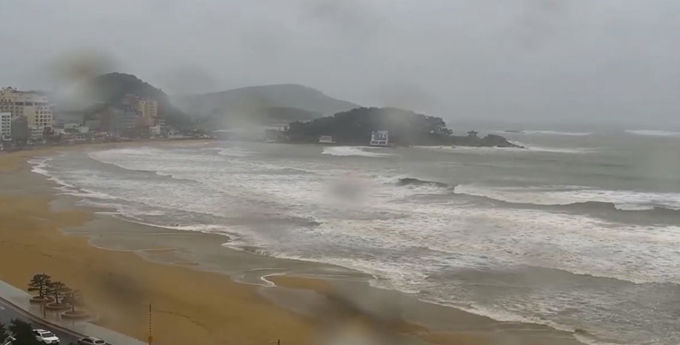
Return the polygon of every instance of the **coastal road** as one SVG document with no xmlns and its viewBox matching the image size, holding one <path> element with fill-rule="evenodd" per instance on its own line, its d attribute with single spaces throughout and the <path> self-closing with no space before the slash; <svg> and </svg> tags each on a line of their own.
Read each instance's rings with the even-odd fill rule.
<svg viewBox="0 0 680 345">
<path fill-rule="evenodd" d="M 11 320 L 17 318 L 32 324 L 34 328 L 39 328 L 53 332 L 60 340 L 60 345 L 68 345 L 72 343 L 75 344 L 80 337 L 76 334 L 72 332 L 51 326 L 38 318 L 23 311 L 16 309 L 0 299 L 0 322 L 4 323 L 8 327 L 11 321 Z"/>
</svg>

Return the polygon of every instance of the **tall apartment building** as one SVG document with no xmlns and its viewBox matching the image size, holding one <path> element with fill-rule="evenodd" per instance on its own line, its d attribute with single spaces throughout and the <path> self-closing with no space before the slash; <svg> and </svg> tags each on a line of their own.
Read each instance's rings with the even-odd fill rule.
<svg viewBox="0 0 680 345">
<path fill-rule="evenodd" d="M 22 116 L 27 118 L 29 127 L 43 128 L 52 126 L 53 116 L 48 97 L 40 93 L 32 91 L 20 91 L 14 88 L 9 87 L 0 89 L 0 112 L 7 112 L 11 113 L 13 119 Z"/>
<path fill-rule="evenodd" d="M 157 102 L 152 100 L 140 99 L 138 102 L 138 108 L 144 118 L 156 118 L 158 113 L 158 104 Z"/>
<path fill-rule="evenodd" d="M 11 138 L 12 121 L 12 117 L 11 113 L 7 112 L 0 112 L 0 140 L 5 141 L 9 141 L 13 138 Z"/>
</svg>

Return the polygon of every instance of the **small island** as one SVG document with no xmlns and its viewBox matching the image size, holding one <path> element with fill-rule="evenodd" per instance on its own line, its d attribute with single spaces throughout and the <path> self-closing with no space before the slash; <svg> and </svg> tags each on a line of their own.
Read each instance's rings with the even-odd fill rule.
<svg viewBox="0 0 680 345">
<path fill-rule="evenodd" d="M 476 131 L 467 132 L 465 136 L 455 136 L 442 118 L 420 114 L 411 111 L 395 108 L 368 108 L 362 107 L 305 122 L 298 121 L 290 123 L 284 131 L 275 131 L 268 133 L 268 139 L 296 143 L 319 143 L 347 145 L 368 145 L 374 132 L 384 132 L 389 133 L 389 145 L 396 146 L 455 146 L 523 148 L 510 142 L 504 137 L 497 135 L 488 135 L 484 137 L 479 137 Z"/>
</svg>

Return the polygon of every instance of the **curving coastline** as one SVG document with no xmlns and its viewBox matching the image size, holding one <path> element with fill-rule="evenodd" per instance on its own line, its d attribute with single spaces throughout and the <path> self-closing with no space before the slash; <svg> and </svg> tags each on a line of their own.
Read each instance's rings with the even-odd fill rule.
<svg viewBox="0 0 680 345">
<path fill-rule="evenodd" d="M 222 248 L 224 237 L 210 234 L 190 234 L 164 229 L 153 231 L 142 225 L 135 225 L 74 206 L 69 197 L 56 197 L 52 191 L 53 184 L 40 176 L 29 172 L 25 161 L 36 154 L 55 154 L 53 150 L 0 156 L 4 166 L 14 166 L 4 171 L 3 182 L 14 187 L 3 189 L 10 193 L 2 197 L 3 204 L 14 204 L 14 208 L 5 210 L 17 216 L 26 232 L 16 233 L 17 222 L 5 222 L 0 228 L 3 237 L 32 250 L 23 252 L 6 246 L 5 242 L 0 243 L 1 259 L 30 257 L 28 265 L 1 272 L 0 278 L 20 287 L 25 276 L 43 268 L 54 270 L 67 281 L 79 286 L 95 300 L 122 301 L 108 289 L 100 290 L 103 282 L 116 285 L 119 278 L 131 283 L 134 288 L 124 291 L 141 300 L 153 300 L 159 311 L 154 322 L 158 341 L 165 344 L 194 343 L 214 343 L 214 339 L 241 339 L 246 343 L 261 343 L 267 339 L 279 337 L 304 344 L 314 339 L 314 331 L 308 319 L 280 306 L 295 310 L 282 289 L 264 289 L 255 283 L 268 271 L 232 275 L 231 279 L 225 275 L 199 271 L 216 269 L 205 258 L 185 254 L 190 249 L 209 249 L 210 254 L 220 253 L 224 259 L 243 260 L 255 267 L 273 267 L 275 272 L 292 264 L 300 271 L 306 271 L 313 276 L 324 276 L 317 265 L 267 258 Z M 395 331 L 408 335 L 418 335 L 429 342 L 441 344 L 484 343 L 503 329 L 501 336 L 535 339 L 546 337 L 554 344 L 576 344 L 570 333 L 554 332 L 542 326 L 520 325 L 516 328 L 451 308 L 435 306 L 410 300 L 407 311 L 423 324 L 434 322 L 427 314 L 434 311 L 448 323 L 463 325 L 448 329 L 444 327 L 430 331 L 426 328 L 407 325 Z M 101 303 L 106 315 L 105 326 L 143 340 L 146 332 L 142 319 L 146 314 L 137 303 Z M 351 291 L 375 291 L 379 295 L 393 293 L 370 288 L 367 283 L 334 278 L 330 283 L 308 278 L 295 278 L 295 290 L 305 290 L 323 294 L 329 292 L 318 287 L 338 284 Z M 35 217 L 52 220 L 50 225 L 26 226 Z M 280 276 L 267 279 L 281 286 L 291 286 L 280 282 Z M 15 182 L 29 178 L 30 188 Z M 180 242 L 191 241 L 192 248 L 181 247 Z M 66 233 L 81 236 L 62 236 L 57 229 L 63 229 Z M 251 320 L 269 320 L 264 325 Z M 253 285 L 234 284 L 234 280 Z M 30 244 L 50 241 L 48 245 Z M 183 335 L 175 336 L 179 329 Z M 88 283 L 93 276 L 98 278 Z"/>
</svg>

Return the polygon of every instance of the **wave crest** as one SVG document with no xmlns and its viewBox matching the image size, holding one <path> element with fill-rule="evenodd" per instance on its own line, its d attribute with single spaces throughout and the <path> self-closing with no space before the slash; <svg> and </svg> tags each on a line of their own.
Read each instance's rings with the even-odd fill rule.
<svg viewBox="0 0 680 345">
<path fill-rule="evenodd" d="M 522 131 L 519 133 L 525 134 L 546 135 L 552 135 L 573 136 L 588 136 L 593 134 L 590 132 L 566 132 L 562 131 L 544 130 L 524 130 L 526 131 Z"/>
<path fill-rule="evenodd" d="M 548 206 L 585 205 L 591 206 L 604 204 L 621 211 L 637 211 L 665 210 L 676 211 L 680 210 L 680 194 L 674 193 L 661 193 L 628 191 L 598 190 L 580 186 L 504 187 L 497 187 L 479 184 L 456 185 L 454 193 L 481 197 L 514 204 L 528 204 Z"/>
<path fill-rule="evenodd" d="M 373 157 L 381 157 L 390 156 L 394 154 L 378 152 L 369 151 L 367 147 L 347 146 L 327 146 L 323 148 L 323 155 L 342 156 L 350 156 Z"/>
<path fill-rule="evenodd" d="M 449 188 L 450 186 L 451 185 L 445 183 L 433 181 L 422 180 L 415 178 L 400 178 L 397 183 L 398 186 L 429 186 L 445 188 Z"/>
</svg>

